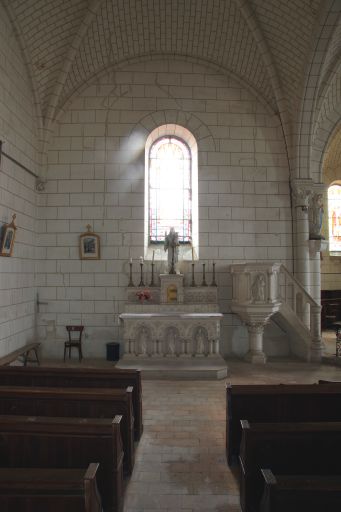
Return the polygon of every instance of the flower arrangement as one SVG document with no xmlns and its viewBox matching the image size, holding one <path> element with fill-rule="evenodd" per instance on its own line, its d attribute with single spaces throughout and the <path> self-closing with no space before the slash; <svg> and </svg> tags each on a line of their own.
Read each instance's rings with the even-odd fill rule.
<svg viewBox="0 0 341 512">
<path fill-rule="evenodd" d="M 153 297 L 152 296 L 149 290 L 145 289 L 144 290 L 140 290 L 136 292 L 136 295 L 140 301 L 141 302 L 143 303 L 146 299 L 147 301 L 149 300 Z"/>
</svg>

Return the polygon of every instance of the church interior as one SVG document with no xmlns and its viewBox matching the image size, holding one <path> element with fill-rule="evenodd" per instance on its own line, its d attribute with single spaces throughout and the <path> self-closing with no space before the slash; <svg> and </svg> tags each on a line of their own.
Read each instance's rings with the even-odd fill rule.
<svg viewBox="0 0 341 512">
<path fill-rule="evenodd" d="M 78 511 L 71 489 L 59 490 L 77 480 L 82 502 L 86 488 L 88 512 L 238 512 L 279 512 L 281 504 L 271 493 L 296 486 L 288 498 L 292 511 L 316 510 L 323 503 L 341 503 L 341 478 L 337 463 L 341 434 L 341 415 L 336 413 L 341 374 L 341 0 L 26 0 L 0 0 L 0 436 L 8 436 L 8 451 L 0 449 L 0 501 L 0 510 L 39 511 L 37 504 L 26 509 L 28 487 L 43 482 L 51 498 L 42 510 Z M 269 466 L 254 467 L 257 437 L 266 432 L 273 453 L 286 460 L 278 477 Z M 320 473 L 310 455 L 312 445 L 322 447 L 316 458 L 323 467 L 326 453 L 336 452 L 327 472 Z M 103 446 L 96 448 L 94 431 L 102 433 Z M 256 413 L 245 405 L 262 397 Z M 98 459 L 87 460 L 84 453 L 98 449 Z M 291 422 L 301 422 L 293 442 Z M 83 439 L 72 448 L 67 443 L 77 435 Z M 116 405 L 114 414 L 105 412 L 111 399 Z M 53 435 L 61 456 L 48 442 Z M 69 450 L 76 452 L 78 459 L 69 462 Z M 304 462 L 296 461 L 298 445 Z M 102 466 L 111 467 L 111 481 Z M 266 385 L 275 389 L 264 398 Z M 19 472 L 27 466 L 37 473 Z M 265 424 L 279 423 L 272 431 Z M 41 440 L 43 448 L 31 451 Z"/>
</svg>

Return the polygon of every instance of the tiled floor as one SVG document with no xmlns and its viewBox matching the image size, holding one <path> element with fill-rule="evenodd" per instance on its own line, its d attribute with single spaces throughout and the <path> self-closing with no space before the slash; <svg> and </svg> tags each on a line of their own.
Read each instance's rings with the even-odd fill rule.
<svg viewBox="0 0 341 512">
<path fill-rule="evenodd" d="M 235 477 L 227 467 L 225 457 L 225 381 L 155 381 L 143 381 L 144 433 L 137 448 L 135 468 L 127 488 L 125 500 L 125 512 L 195 512 L 239 512 L 239 494 Z M 241 362 L 229 362 L 230 373 L 228 379 L 232 383 L 293 383 L 314 382 L 320 378 L 335 380 L 341 380 L 341 368 L 323 365 L 321 366 L 292 361 L 256 366 Z"/>
</svg>

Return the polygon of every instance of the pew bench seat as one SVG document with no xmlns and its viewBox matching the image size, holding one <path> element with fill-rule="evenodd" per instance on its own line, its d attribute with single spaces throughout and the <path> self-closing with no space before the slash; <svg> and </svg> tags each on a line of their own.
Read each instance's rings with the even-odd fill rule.
<svg viewBox="0 0 341 512">
<path fill-rule="evenodd" d="M 34 342 L 26 345 L 0 358 L 0 366 L 5 366 L 17 360 L 22 356 L 23 358 L 23 363 L 26 367 L 28 362 L 32 362 L 36 363 L 40 365 L 39 355 L 38 354 L 38 350 L 40 346 L 40 342 Z M 30 353 L 34 353 L 34 359 L 30 359 Z"/>
<path fill-rule="evenodd" d="M 44 387 L 0 386 L 0 415 L 22 415 L 70 418 L 112 418 L 116 415 L 122 415 L 121 432 L 124 454 L 124 469 L 127 474 L 131 474 L 134 466 L 134 419 L 132 405 L 132 388 L 121 389 L 95 388 L 62 388 Z"/>
<path fill-rule="evenodd" d="M 104 512 L 123 512 L 123 455 L 121 435 L 121 423 L 122 417 L 118 415 L 111 419 L 96 419 L 86 418 L 23 416 L 0 415 L 0 466 L 5 473 L 10 468 L 63 469 L 73 469 L 86 468 L 94 461 L 99 464 L 96 478 Z M 56 512 L 79 512 L 77 510 L 60 507 Z M 28 511 L 24 508 L 12 508 L 7 512 Z M 47 507 L 38 512 L 52 512 Z M 4 510 L 1 505 L 0 510 Z"/>
<path fill-rule="evenodd" d="M 305 475 L 309 474 L 331 476 L 340 475 L 341 442 L 341 422 L 315 422 L 293 423 L 251 423 L 246 420 L 241 420 L 242 440 L 240 448 L 240 502 L 242 512 L 260 512 L 260 506 L 264 485 L 261 468 L 271 468 L 274 473 L 288 475 L 294 473 L 298 475 Z M 323 507 L 324 511 L 330 510 Z M 292 510 L 289 506 L 286 510 Z"/>
<path fill-rule="evenodd" d="M 8 512 L 18 510 L 25 510 L 25 512 L 38 512 L 42 511 L 57 512 L 61 511 L 68 512 L 102 512 L 102 502 L 97 488 L 96 475 L 99 465 L 98 463 L 90 463 L 87 469 L 27 468 L 0 468 L 0 499 L 2 512 Z"/>
<path fill-rule="evenodd" d="M 142 394 L 141 371 L 130 369 L 120 369 L 112 368 L 108 369 L 80 368 L 47 367 L 35 366 L 20 367 L 16 366 L 4 366 L 0 368 L 0 385 L 23 386 L 53 387 L 74 388 L 89 387 L 90 382 L 92 388 L 104 388 L 113 389 L 118 388 L 125 389 L 130 386 L 133 387 L 132 396 L 132 402 L 134 413 L 134 437 L 137 442 L 140 438 L 143 432 L 142 409 Z"/>
</svg>

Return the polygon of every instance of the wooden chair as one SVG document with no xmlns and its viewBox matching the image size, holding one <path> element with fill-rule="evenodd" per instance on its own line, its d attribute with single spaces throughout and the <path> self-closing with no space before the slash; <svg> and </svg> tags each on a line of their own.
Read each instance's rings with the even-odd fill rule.
<svg viewBox="0 0 341 512">
<path fill-rule="evenodd" d="M 67 348 L 69 351 L 69 360 L 71 357 L 71 348 L 76 347 L 74 348 L 78 348 L 79 354 L 79 361 L 83 360 L 82 359 L 82 346 L 81 346 L 83 330 L 84 330 L 84 326 L 82 325 L 67 325 L 66 328 L 69 338 L 64 344 L 64 361 L 65 363 L 66 353 Z M 73 334 L 78 335 L 74 337 L 73 338 Z"/>
</svg>

